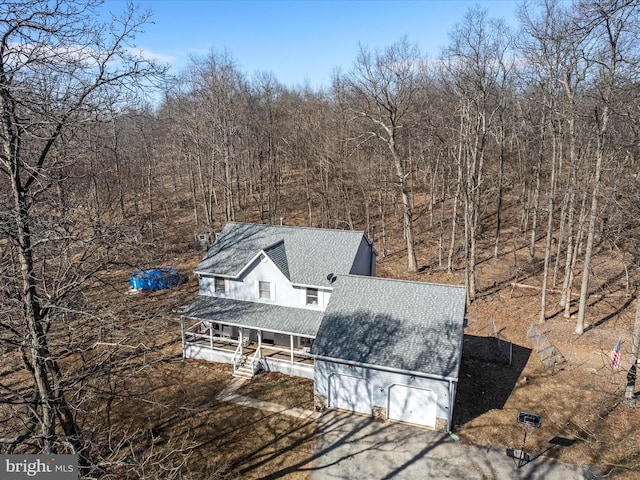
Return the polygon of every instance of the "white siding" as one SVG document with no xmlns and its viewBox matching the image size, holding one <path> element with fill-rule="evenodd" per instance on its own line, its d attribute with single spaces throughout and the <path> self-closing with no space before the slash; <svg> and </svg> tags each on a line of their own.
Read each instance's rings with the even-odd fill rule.
<svg viewBox="0 0 640 480">
<path fill-rule="evenodd" d="M 219 297 L 225 297 L 229 295 L 223 295 L 219 293 L 215 293 L 215 286 L 214 277 L 210 277 L 202 275 L 198 280 L 200 287 L 200 295 L 213 295 Z M 229 292 L 229 281 L 225 280 L 226 291 Z"/>
<path fill-rule="evenodd" d="M 329 377 L 329 387 L 328 406 L 370 415 L 372 412 L 372 395 L 370 382 L 365 378 L 361 378 L 348 375 L 334 374 Z"/>
<path fill-rule="evenodd" d="M 234 353 L 229 351 L 212 350 L 207 347 L 195 344 L 186 344 L 183 349 L 183 358 L 200 359 L 214 362 L 225 363 L 231 363 Z M 292 364 L 284 362 L 280 362 L 272 361 L 267 358 L 262 358 L 260 361 L 262 368 L 267 371 L 277 371 L 289 375 L 293 375 L 313 379 L 313 366 L 308 365 Z"/>
<path fill-rule="evenodd" d="M 421 377 L 355 366 L 351 367 L 343 364 L 320 360 L 316 360 L 314 376 L 314 393 L 329 399 L 329 380 L 332 375 L 346 375 L 369 380 L 372 396 L 372 407 L 388 408 L 390 389 L 395 385 L 400 385 L 432 391 L 437 400 L 436 417 L 445 420 L 450 418 L 449 405 L 449 381 L 433 379 Z"/>
<path fill-rule="evenodd" d="M 320 310 L 324 311 L 327 305 L 331 294 L 331 290 L 326 288 L 314 287 L 312 288 L 317 288 L 318 292 L 318 305 L 306 305 L 306 299 L 307 287 L 297 286 L 292 287 L 298 292 L 299 298 L 298 303 L 294 306 L 316 310 Z"/>
<path fill-rule="evenodd" d="M 270 259 L 263 257 L 253 261 L 238 279 L 226 279 L 226 295 L 215 293 L 214 286 L 214 276 L 201 275 L 199 280 L 200 286 L 200 294 L 205 295 L 231 298 L 239 300 L 262 302 L 271 302 L 286 306 L 321 310 L 325 310 L 331 293 L 331 289 L 318 287 L 318 305 L 306 305 L 306 287 L 293 285 Z M 271 283 L 271 301 L 258 298 L 258 281 L 266 281 Z"/>
</svg>

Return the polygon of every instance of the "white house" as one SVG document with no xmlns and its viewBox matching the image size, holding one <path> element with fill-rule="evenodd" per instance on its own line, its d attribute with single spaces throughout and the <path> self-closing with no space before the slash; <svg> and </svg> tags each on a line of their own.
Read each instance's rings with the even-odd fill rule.
<svg viewBox="0 0 640 480">
<path fill-rule="evenodd" d="M 226 225 L 195 271 L 199 279 L 200 294 L 181 316 L 184 357 L 233 363 L 235 375 L 251 377 L 260 369 L 313 378 L 316 408 L 334 407 L 445 430 L 450 428 L 459 371 L 465 310 L 465 292 L 463 287 L 375 278 L 375 250 L 363 232 L 237 223 Z"/>
</svg>

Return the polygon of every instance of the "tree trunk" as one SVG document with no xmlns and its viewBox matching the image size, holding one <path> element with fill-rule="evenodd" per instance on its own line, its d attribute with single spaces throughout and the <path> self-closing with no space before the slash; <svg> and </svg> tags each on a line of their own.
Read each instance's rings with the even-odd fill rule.
<svg viewBox="0 0 640 480">
<path fill-rule="evenodd" d="M 393 158 L 402 198 L 403 208 L 403 223 L 407 249 L 408 273 L 417 273 L 417 263 L 414 244 L 415 246 L 413 227 L 412 210 L 408 191 L 405 171 L 403 165 L 396 148 L 395 141 L 392 135 L 389 145 Z"/>
<path fill-rule="evenodd" d="M 504 167 L 505 159 L 505 154 L 504 147 L 505 139 L 503 120 L 501 115 L 501 124 L 499 130 L 499 161 L 498 184 L 498 199 L 496 219 L 496 230 L 494 248 L 494 258 L 497 259 L 499 255 L 499 248 L 502 220 L 503 192 Z"/>
<path fill-rule="evenodd" d="M 544 261 L 543 278 L 541 292 L 541 305 L 539 323 L 544 323 L 546 319 L 547 287 L 548 282 L 550 261 L 552 245 L 553 229 L 553 220 L 555 205 L 556 182 L 557 154 L 556 143 L 557 145 L 557 137 L 554 133 L 551 159 L 552 165 L 549 196 L 547 230 Z"/>
<path fill-rule="evenodd" d="M 444 230 L 445 208 L 446 195 L 445 180 L 444 170 L 442 176 L 441 206 L 440 210 L 439 221 L 439 230 L 438 253 L 438 266 L 442 268 L 443 262 L 444 238 Z"/>
<path fill-rule="evenodd" d="M 456 188 L 456 191 L 454 195 L 452 211 L 452 217 L 451 238 L 449 251 L 448 255 L 447 270 L 450 274 L 453 270 L 453 257 L 455 250 L 456 237 L 457 227 L 457 212 L 462 183 L 462 167 L 461 160 L 459 160 L 458 165 L 458 176 Z"/>
<path fill-rule="evenodd" d="M 589 284 L 590 273 L 593 251 L 598 204 L 598 198 L 600 189 L 603 153 L 599 146 L 596 162 L 594 184 L 591 201 L 591 207 L 589 213 L 589 220 L 583 267 L 583 272 L 580 295 L 578 314 L 575 333 L 581 335 L 584 331 L 584 322 Z"/>
<path fill-rule="evenodd" d="M 539 142 L 540 142 L 536 169 L 535 186 L 533 204 L 533 209 L 531 225 L 531 234 L 529 252 L 529 263 L 533 262 L 535 258 L 535 250 L 537 231 L 537 225 L 539 210 L 539 203 L 541 183 L 541 174 L 542 162 L 544 154 L 544 145 L 546 129 L 546 109 L 543 105 L 543 111 L 541 120 L 540 135 Z"/>
<path fill-rule="evenodd" d="M 566 289 L 565 296 L 566 294 L 566 301 L 564 307 L 564 318 L 570 318 L 571 304 L 571 295 L 573 286 L 574 276 L 576 269 L 578 255 L 581 249 L 584 233 L 585 208 L 586 208 L 587 191 L 585 190 L 581 203 L 580 218 L 578 229 L 575 237 L 571 261 L 568 273 Z"/>
<path fill-rule="evenodd" d="M 567 234 L 567 242 L 565 262 L 565 269 L 561 297 L 559 304 L 561 307 L 565 307 L 567 302 L 571 302 L 568 296 L 568 292 L 570 292 L 571 284 L 570 280 L 573 278 L 572 266 L 573 266 L 572 260 L 575 247 L 575 228 L 574 223 L 575 215 L 576 175 L 575 166 L 572 164 L 567 194 L 569 196 L 567 210 L 567 224 L 566 228 Z"/>
</svg>

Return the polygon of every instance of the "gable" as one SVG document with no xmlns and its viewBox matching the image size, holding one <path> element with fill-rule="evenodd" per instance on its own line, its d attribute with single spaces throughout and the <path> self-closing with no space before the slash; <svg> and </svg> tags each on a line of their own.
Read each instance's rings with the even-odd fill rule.
<svg viewBox="0 0 640 480">
<path fill-rule="evenodd" d="M 244 281 L 252 279 L 265 281 L 290 283 L 289 279 L 284 274 L 277 264 L 275 264 L 271 258 L 263 252 L 261 252 L 244 268 L 243 268 L 238 278 Z"/>
<path fill-rule="evenodd" d="M 460 363 L 466 295 L 463 287 L 354 276 L 340 276 L 335 283 L 333 293 L 314 342 L 312 353 L 317 356 L 414 372 L 420 372 L 457 379 Z"/>
</svg>

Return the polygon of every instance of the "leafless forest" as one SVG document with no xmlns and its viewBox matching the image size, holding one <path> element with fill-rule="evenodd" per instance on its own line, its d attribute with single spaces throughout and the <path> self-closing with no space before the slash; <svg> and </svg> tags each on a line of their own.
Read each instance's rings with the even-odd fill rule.
<svg viewBox="0 0 640 480">
<path fill-rule="evenodd" d="M 640 3 L 635 0 L 546 1 L 522 4 L 516 29 L 476 7 L 460 19 L 443 51 L 423 52 L 406 37 L 378 51 L 362 46 L 354 61 L 323 90 L 283 86 L 272 73 L 245 74 L 231 52 L 213 51 L 178 73 L 130 54 L 133 38 L 152 17 L 134 7 L 118 15 L 110 27 L 96 22 L 93 1 L 50 2 L 31 0 L 0 3 L 0 381 L 0 452 L 78 452 L 84 469 L 97 477 L 117 470 L 124 446 L 106 440 L 108 425 L 88 421 L 97 384 L 112 385 L 103 366 L 110 352 L 98 354 L 90 346 L 105 340 L 96 333 L 117 328 L 117 316 L 105 306 L 96 307 L 86 289 L 109 284 L 109 269 L 150 266 L 189 248 L 195 231 L 215 231 L 230 220 L 364 230 L 373 234 L 380 259 L 396 255 L 408 275 L 427 270 L 459 273 L 466 286 L 470 306 L 491 286 L 476 273 L 478 264 L 526 249 L 529 264 L 512 268 L 498 283 L 518 282 L 523 270 L 540 276 L 540 292 L 532 319 L 544 323 L 549 313 L 548 290 L 560 291 L 560 306 L 575 316 L 575 333 L 581 334 L 590 320 L 589 295 L 617 292 L 631 299 L 637 294 L 640 238 Z M 593 259 L 604 253 L 616 262 L 618 274 L 603 280 L 593 269 Z M 141 328 L 128 333 L 134 339 L 151 319 L 137 317 Z"/>
</svg>

